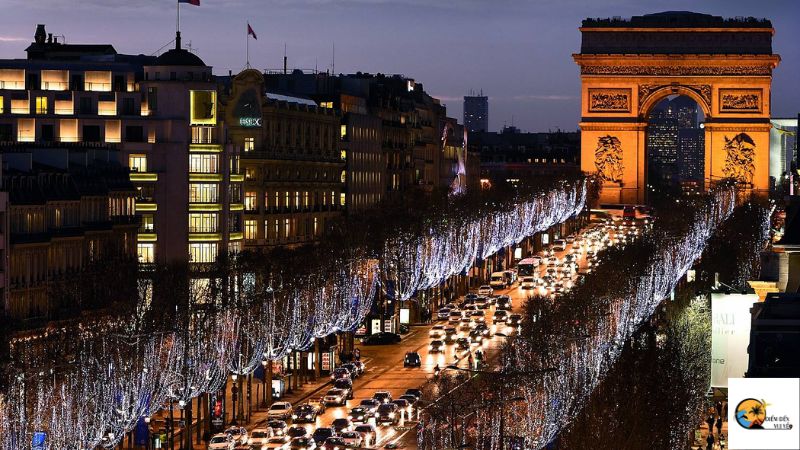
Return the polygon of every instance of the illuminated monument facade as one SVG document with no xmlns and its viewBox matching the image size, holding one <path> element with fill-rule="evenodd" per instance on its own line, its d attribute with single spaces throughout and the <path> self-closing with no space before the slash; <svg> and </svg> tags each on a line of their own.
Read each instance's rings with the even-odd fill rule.
<svg viewBox="0 0 800 450">
<path fill-rule="evenodd" d="M 644 203 L 647 178 L 645 154 L 648 119 L 653 107 L 669 95 L 685 95 L 697 102 L 705 117 L 704 185 L 706 189 L 723 178 L 735 178 L 746 187 L 765 194 L 769 188 L 770 89 L 773 70 L 781 58 L 772 52 L 773 27 L 768 20 L 748 18 L 725 19 L 721 17 L 687 12 L 666 12 L 625 19 L 587 19 L 583 21 L 581 53 L 572 55 L 581 69 L 581 128 L 582 132 L 581 169 L 586 172 L 597 173 L 604 181 L 601 199 L 604 203 Z"/>
</svg>

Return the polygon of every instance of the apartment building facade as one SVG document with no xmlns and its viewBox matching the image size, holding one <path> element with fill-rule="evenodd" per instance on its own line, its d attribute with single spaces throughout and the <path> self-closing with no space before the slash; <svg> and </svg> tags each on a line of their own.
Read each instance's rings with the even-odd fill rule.
<svg viewBox="0 0 800 450">
<path fill-rule="evenodd" d="M 44 26 L 40 25 L 24 59 L 0 60 L 0 141 L 7 147 L 25 143 L 48 144 L 103 145 L 114 150 L 120 164 L 130 169 L 130 180 L 136 187 L 136 213 L 142 218 L 137 240 L 137 253 L 141 263 L 187 261 L 209 264 L 226 252 L 242 250 L 243 242 L 243 214 L 242 185 L 244 177 L 239 168 L 238 150 L 227 142 L 223 124 L 217 116 L 217 85 L 210 68 L 197 56 L 181 47 L 180 33 L 176 34 L 175 47 L 159 56 L 128 55 L 118 54 L 111 45 L 79 45 L 59 43 L 45 33 Z"/>
<path fill-rule="evenodd" d="M 342 216 L 347 203 L 346 189 L 347 177 L 345 169 L 346 155 L 340 147 L 341 115 L 337 110 L 321 106 L 307 99 L 270 93 L 265 89 L 263 74 L 255 70 L 248 69 L 231 78 L 229 90 L 221 101 L 222 115 L 227 123 L 228 136 L 233 145 L 242 149 L 240 162 L 244 176 L 244 227 L 245 247 L 251 249 L 266 249 L 278 246 L 290 247 L 310 243 L 318 239 L 335 219 Z"/>
</svg>

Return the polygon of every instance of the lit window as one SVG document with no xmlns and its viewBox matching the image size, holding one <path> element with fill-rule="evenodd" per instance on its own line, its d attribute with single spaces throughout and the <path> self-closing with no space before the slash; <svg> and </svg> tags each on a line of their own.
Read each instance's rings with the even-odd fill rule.
<svg viewBox="0 0 800 450">
<path fill-rule="evenodd" d="M 322 108 L 325 108 L 332 109 L 334 106 L 332 101 L 327 101 L 329 102 L 320 102 L 319 106 Z"/>
<path fill-rule="evenodd" d="M 287 238 L 289 237 L 290 231 L 290 221 L 287 217 L 287 219 L 284 219 L 284 237 Z"/>
<path fill-rule="evenodd" d="M 249 211 L 253 211 L 257 209 L 257 201 L 256 192 L 252 191 L 247 191 L 245 194 L 245 209 Z"/>
<path fill-rule="evenodd" d="M 35 119 L 19 119 L 17 124 L 18 130 L 18 142 L 35 142 Z"/>
<path fill-rule="evenodd" d="M 215 261 L 217 253 L 217 243 L 190 243 L 189 246 L 190 261 L 196 263 L 210 263 Z"/>
<path fill-rule="evenodd" d="M 59 122 L 59 138 L 60 142 L 78 142 L 78 123 L 77 119 L 61 119 Z"/>
<path fill-rule="evenodd" d="M 343 140 L 347 138 L 347 125 L 341 125 L 340 130 L 341 139 Z"/>
<path fill-rule="evenodd" d="M 84 77 L 84 90 L 89 91 L 94 91 L 111 92 L 111 71 L 86 71 Z"/>
<path fill-rule="evenodd" d="M 191 213 L 189 216 L 189 232 L 194 233 L 214 233 L 218 232 L 218 215 L 215 213 Z"/>
<path fill-rule="evenodd" d="M 190 100 L 191 122 L 192 125 L 216 125 L 216 91 L 200 91 L 192 90 L 190 93 Z"/>
<path fill-rule="evenodd" d="M 132 172 L 147 172 L 147 156 L 142 154 L 130 154 L 129 157 L 129 167 Z"/>
<path fill-rule="evenodd" d="M 251 167 L 246 167 L 245 170 L 245 177 L 247 180 L 251 180 L 255 178 L 255 168 Z"/>
<path fill-rule="evenodd" d="M 117 120 L 107 120 L 105 124 L 105 142 L 110 143 L 117 143 L 121 142 L 121 121 Z"/>
<path fill-rule="evenodd" d="M 219 155 L 213 154 L 190 154 L 189 165 L 189 171 L 192 173 L 218 173 L 218 161 Z"/>
<path fill-rule="evenodd" d="M 47 97 L 36 97 L 36 114 L 48 114 L 48 101 Z"/>
<path fill-rule="evenodd" d="M 345 150 L 341 150 L 340 155 L 341 160 L 346 160 L 347 156 L 347 151 Z"/>
<path fill-rule="evenodd" d="M 141 229 L 146 232 L 153 232 L 154 228 L 154 214 L 141 214 Z"/>
<path fill-rule="evenodd" d="M 257 221 L 253 219 L 246 219 L 245 222 L 245 239 L 252 240 L 257 239 Z"/>
<path fill-rule="evenodd" d="M 315 237 L 318 233 L 318 218 L 316 217 L 314 217 L 313 222 L 313 233 Z"/>
<path fill-rule="evenodd" d="M 116 105 L 116 101 L 98 101 L 98 115 L 103 116 L 113 116 L 117 114 Z"/>
<path fill-rule="evenodd" d="M 30 102 L 27 96 L 23 98 L 11 98 L 10 102 L 11 104 L 11 114 L 30 114 Z"/>
<path fill-rule="evenodd" d="M 340 192 L 340 204 L 341 206 L 345 206 L 346 202 L 346 195 L 343 191 L 341 194 Z"/>
<path fill-rule="evenodd" d="M 0 69 L 0 89 L 4 89 L 25 90 L 25 69 Z"/>
<path fill-rule="evenodd" d="M 189 202 L 210 203 L 216 203 L 218 200 L 218 185 L 209 183 L 190 183 L 189 188 Z"/>
<path fill-rule="evenodd" d="M 290 204 L 290 192 L 286 191 L 285 194 L 285 207 L 288 208 L 289 208 Z"/>
<path fill-rule="evenodd" d="M 300 195 L 299 191 L 296 191 L 295 194 L 295 208 L 299 208 L 300 206 Z"/>
<path fill-rule="evenodd" d="M 4 101 L 3 96 L 0 96 L 0 114 L 3 114 L 4 112 Z"/>
<path fill-rule="evenodd" d="M 137 246 L 138 261 L 143 264 L 152 263 L 154 262 L 154 251 L 155 243 L 138 243 Z"/>
<path fill-rule="evenodd" d="M 255 146 L 254 137 L 245 137 L 244 142 L 244 150 L 245 152 L 249 152 L 254 151 Z"/>
<path fill-rule="evenodd" d="M 304 207 L 308 207 L 309 205 L 309 192 L 307 191 L 305 191 L 303 197 Z"/>
</svg>

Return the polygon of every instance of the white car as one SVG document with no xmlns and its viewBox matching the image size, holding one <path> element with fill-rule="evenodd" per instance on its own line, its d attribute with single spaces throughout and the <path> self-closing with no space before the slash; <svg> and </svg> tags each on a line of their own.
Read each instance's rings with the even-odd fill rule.
<svg viewBox="0 0 800 450">
<path fill-rule="evenodd" d="M 362 443 L 365 441 L 360 432 L 354 431 L 345 431 L 338 436 L 343 439 L 348 448 L 357 448 L 362 447 Z"/>
<path fill-rule="evenodd" d="M 532 289 L 536 287 L 536 281 L 535 277 L 531 276 L 525 276 L 524 278 L 523 276 L 520 285 L 521 289 Z"/>
<path fill-rule="evenodd" d="M 287 402 L 275 402 L 270 408 L 267 413 L 267 419 L 276 419 L 287 420 L 291 417 L 292 411 L 292 407 L 291 403 Z"/>
<path fill-rule="evenodd" d="M 236 445 L 243 445 L 248 443 L 248 433 L 245 427 L 241 427 L 231 426 L 223 432 L 227 434 L 233 438 Z"/>
<path fill-rule="evenodd" d="M 478 295 L 488 296 L 493 294 L 493 288 L 489 285 L 483 285 L 479 287 L 478 291 Z"/>
<path fill-rule="evenodd" d="M 272 428 L 256 428 L 250 433 L 248 443 L 252 446 L 264 445 L 274 436 Z"/>
<path fill-rule="evenodd" d="M 436 339 L 441 338 L 444 334 L 444 326 L 442 325 L 434 325 L 429 332 L 429 336 Z"/>
<path fill-rule="evenodd" d="M 234 439 L 228 434 L 224 433 L 220 433 L 211 437 L 208 446 L 208 450 L 234 450 L 235 446 Z"/>
</svg>

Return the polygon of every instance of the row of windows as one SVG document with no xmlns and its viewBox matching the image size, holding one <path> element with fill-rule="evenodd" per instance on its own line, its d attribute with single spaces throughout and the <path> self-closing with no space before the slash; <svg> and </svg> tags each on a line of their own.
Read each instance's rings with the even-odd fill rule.
<svg viewBox="0 0 800 450">
<path fill-rule="evenodd" d="M 0 89 L 31 90 L 36 89 L 56 91 L 64 91 L 68 90 L 77 91 L 83 90 L 87 91 L 108 92 L 112 91 L 125 92 L 134 92 L 135 86 L 133 79 L 133 74 L 128 73 L 122 74 L 114 74 L 110 71 L 88 71 L 78 72 L 66 70 L 60 70 L 44 69 L 39 72 L 28 72 L 24 69 L 0 69 Z"/>
<path fill-rule="evenodd" d="M 96 99 L 92 97 L 77 97 L 77 104 L 73 98 L 51 98 L 47 96 L 35 96 L 32 106 L 28 98 L 11 98 L 10 103 L 10 113 L 26 115 L 32 111 L 38 115 L 54 114 L 59 115 L 72 115 L 76 113 L 84 115 L 114 116 L 118 114 L 129 116 L 140 115 L 140 111 L 137 111 L 135 99 L 131 97 L 122 97 L 119 103 L 115 98 L 103 99 Z M 0 113 L 5 112 L 4 98 L 0 95 Z"/>
<path fill-rule="evenodd" d="M 327 206 L 335 206 L 337 197 L 336 191 L 316 191 L 312 192 L 306 191 L 265 191 L 263 198 L 263 205 L 267 208 L 294 208 L 296 209 L 313 207 L 318 205 Z M 258 198 L 258 193 L 255 191 L 245 191 L 244 206 L 247 211 L 255 211 L 259 209 Z M 339 205 L 345 206 L 345 193 L 339 193 Z"/>
<path fill-rule="evenodd" d="M 155 142 L 155 129 L 151 128 L 146 136 L 144 127 L 140 125 L 128 125 L 122 128 L 120 120 L 109 120 L 99 123 L 82 121 L 79 128 L 79 119 L 41 120 L 29 118 L 16 120 L 16 134 L 14 133 L 13 124 L 0 124 L 0 141 L 35 142 L 96 142 L 117 143 L 122 142 L 123 137 L 125 142 L 145 142 L 145 136 L 150 144 Z"/>
<path fill-rule="evenodd" d="M 322 220 L 317 217 L 308 217 L 304 219 L 299 218 L 267 219 L 263 221 L 263 230 L 259 230 L 259 225 L 260 221 L 256 219 L 245 219 L 244 239 L 251 240 L 259 239 L 259 235 L 268 240 L 285 239 L 299 237 L 314 238 L 320 236 L 322 229 Z"/>
<path fill-rule="evenodd" d="M 218 254 L 218 243 L 212 242 L 202 242 L 198 243 L 190 243 L 188 247 L 190 262 L 199 263 L 211 263 L 215 262 Z M 155 262 L 155 243 L 146 242 L 137 244 L 137 254 L 139 263 L 147 264 Z M 235 243 L 231 243 L 231 251 L 238 251 L 241 249 Z"/>
<path fill-rule="evenodd" d="M 334 180 L 336 176 L 335 169 L 329 170 L 313 170 L 304 170 L 302 171 L 297 169 L 293 170 L 287 169 L 283 170 L 279 169 L 270 170 L 269 168 L 261 167 L 247 166 L 244 168 L 246 179 L 251 180 L 259 178 L 268 181 L 280 181 L 287 180 L 292 181 L 313 180 L 315 181 L 320 179 L 320 171 L 322 180 Z"/>
</svg>

